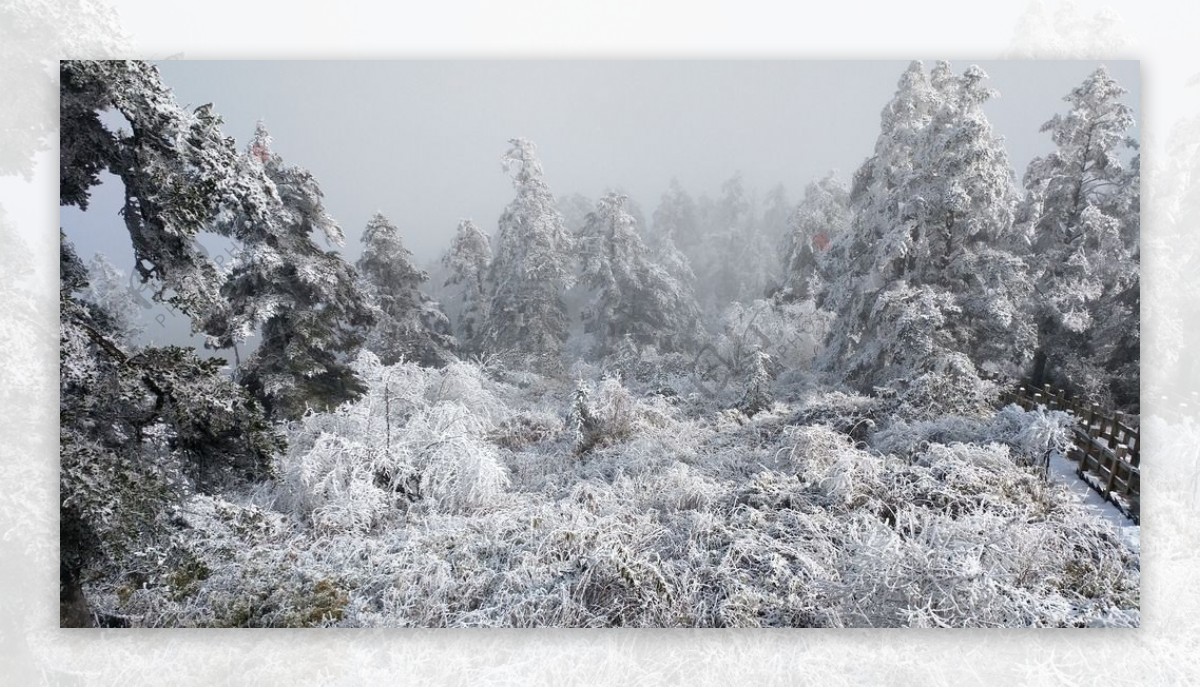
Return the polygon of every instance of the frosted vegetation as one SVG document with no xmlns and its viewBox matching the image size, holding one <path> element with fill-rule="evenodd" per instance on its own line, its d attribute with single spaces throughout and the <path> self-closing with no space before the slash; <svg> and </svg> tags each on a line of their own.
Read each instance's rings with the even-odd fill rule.
<svg viewBox="0 0 1200 688">
<path fill-rule="evenodd" d="M 403 362 L 387 368 L 367 352 L 355 364 L 372 392 L 331 412 L 311 414 L 289 426 L 289 446 L 272 479 L 240 493 L 193 497 L 165 514 L 153 577 L 136 586 L 119 577 L 95 588 L 98 601 L 154 625 L 301 625 L 822 626 L 994 626 L 1136 624 L 1138 591 L 1137 560 L 1106 521 L 1098 521 L 1080 506 L 1077 495 L 1044 480 L 1032 466 L 1066 440 L 1062 414 L 1006 408 L 995 414 L 911 421 L 865 396 L 816 392 L 749 416 L 693 395 L 669 398 L 638 393 L 610 377 L 569 385 L 535 375 L 512 381 L 500 371 L 462 362 L 438 371 Z M 873 427 L 872 417 L 893 419 L 886 427 Z"/>
<path fill-rule="evenodd" d="M 182 348 L 142 346 L 121 272 L 100 256 L 87 269 L 64 236 L 61 269 L 62 616 L 64 625 L 205 626 L 1136 626 L 1139 622 L 1139 556 L 1131 541 L 1047 473 L 1048 457 L 1068 447 L 1072 419 L 1064 413 L 1000 405 L 1000 386 L 983 372 L 1052 382 L 1111 408 L 1137 413 L 1138 163 L 1123 92 L 1101 68 L 1067 98 L 1067 112 L 1048 121 L 1051 152 L 1033 162 L 1020 188 L 981 106 L 990 96 L 982 70 L 913 64 L 884 110 L 876 149 L 848 186 L 831 177 L 812 182 L 794 207 L 779 186 L 757 202 L 736 175 L 710 200 L 672 182 L 650 218 L 623 194 L 555 197 L 532 142 L 514 138 L 502 159 L 515 193 L 492 227 L 464 219 L 439 264 L 428 272 L 413 265 L 401 225 L 377 213 L 364 231 L 362 258 L 353 265 L 315 243 L 343 241 L 310 172 L 282 162 L 264 125 L 240 153 L 210 109 L 182 110 L 147 63 L 63 62 L 62 203 L 84 207 L 102 169 L 114 173 L 128 191 L 125 218 L 144 279 L 235 361 L 230 367 Z M 239 247 L 231 266 L 212 265 L 194 243 L 205 232 L 225 236 Z M 97 114 L 114 107 L 144 136 L 107 129 Z M 255 351 L 237 349 L 253 332 L 262 336 Z"/>
</svg>

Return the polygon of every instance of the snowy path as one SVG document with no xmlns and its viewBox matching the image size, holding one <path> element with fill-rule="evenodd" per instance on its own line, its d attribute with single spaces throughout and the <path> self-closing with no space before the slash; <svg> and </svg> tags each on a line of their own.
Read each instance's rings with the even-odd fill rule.
<svg viewBox="0 0 1200 688">
<path fill-rule="evenodd" d="M 1140 527 L 1077 475 L 1076 471 L 1078 464 L 1055 451 L 1050 458 L 1050 474 L 1052 478 L 1077 494 L 1085 508 L 1111 523 L 1121 536 L 1124 541 L 1140 553 Z"/>
</svg>

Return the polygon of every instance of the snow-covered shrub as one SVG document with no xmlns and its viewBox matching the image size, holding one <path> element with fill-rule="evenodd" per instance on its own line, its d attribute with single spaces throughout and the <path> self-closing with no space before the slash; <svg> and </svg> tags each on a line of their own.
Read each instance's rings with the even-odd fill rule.
<svg viewBox="0 0 1200 688">
<path fill-rule="evenodd" d="M 899 389 L 897 415 L 902 418 L 913 420 L 928 419 L 948 414 L 963 415 L 989 413 L 994 407 L 999 391 L 996 383 L 980 377 L 975 367 L 964 354 L 950 353 L 939 359 L 936 368 L 893 383 Z"/>
<path fill-rule="evenodd" d="M 793 380 L 810 370 L 829 325 L 829 313 L 816 309 L 811 300 L 785 304 L 764 300 L 757 300 L 750 304 L 734 303 L 723 313 L 720 333 L 715 336 L 697 360 L 698 366 L 695 374 L 716 384 L 717 393 L 751 375 L 756 367 L 756 355 L 761 352 L 769 356 L 775 373 Z"/>
<path fill-rule="evenodd" d="M 207 627 L 299 627 L 327 625 L 340 621 L 350 600 L 339 573 L 330 566 L 308 566 L 314 555 L 279 513 L 200 494 L 180 505 L 161 529 L 168 539 L 161 547 L 141 553 L 153 561 L 157 575 L 119 581 L 97 588 L 97 597 L 121 609 L 127 620 L 138 626 Z"/>
<path fill-rule="evenodd" d="M 571 408 L 568 415 L 569 424 L 576 436 L 576 452 L 582 455 L 597 449 L 622 442 L 630 437 L 639 423 L 639 410 L 633 396 L 616 378 L 606 377 L 596 386 L 581 380 L 573 394 Z"/>
<path fill-rule="evenodd" d="M 502 449 L 519 450 L 558 436 L 564 430 L 564 421 L 560 415 L 546 411 L 526 411 L 510 415 L 498 423 L 488 434 L 488 440 Z"/>
<path fill-rule="evenodd" d="M 547 626 L 1053 626 L 1138 623 L 1138 553 L 1073 495 L 1025 465 L 1061 440 L 1062 414 L 1009 407 L 998 412 L 925 419 L 892 419 L 897 399 L 829 392 L 809 395 L 794 412 L 783 403 L 750 417 L 735 409 L 698 414 L 655 395 L 641 396 L 615 379 L 581 382 L 576 422 L 587 416 L 601 438 L 582 461 L 562 414 L 571 390 L 540 377 L 524 389 L 470 371 L 434 371 L 401 364 L 373 374 L 374 381 L 398 387 L 390 398 L 372 389 L 357 402 L 292 423 L 289 453 L 250 506 L 217 499 L 189 500 L 169 541 L 147 551 L 132 580 L 108 576 L 92 585 L 102 610 L 126 616 L 132 625 Z"/>
<path fill-rule="evenodd" d="M 878 474 L 884 463 L 885 458 L 856 449 L 848 437 L 826 428 L 813 426 L 801 429 L 791 436 L 797 443 L 791 454 L 792 463 L 800 463 L 799 470 L 802 480 L 813 484 L 828 498 L 839 504 L 848 504 L 857 499 L 883 492 L 879 484 Z"/>
<path fill-rule="evenodd" d="M 321 532 L 368 532 L 390 515 L 415 501 L 428 500 L 429 508 L 456 512 L 487 506 L 508 482 L 497 448 L 486 439 L 501 408 L 490 388 L 494 386 L 475 364 L 456 362 L 439 371 L 403 362 L 383 367 L 375 355 L 365 351 L 355 362 L 355 369 L 370 385 L 363 397 L 327 413 L 310 413 L 293 425 L 287 454 L 279 460 L 280 479 L 270 498 L 276 506 L 311 522 Z"/>
<path fill-rule="evenodd" d="M 391 464 L 389 455 L 382 461 L 373 460 L 365 444 L 334 435 L 322 434 L 307 455 L 300 476 L 302 485 L 292 484 L 293 494 L 301 496 L 300 508 L 311 515 L 314 526 L 319 530 L 339 530 L 366 531 L 375 525 L 390 506 L 392 496 L 378 484 L 379 464 Z"/>
<path fill-rule="evenodd" d="M 495 503 L 508 485 L 507 470 L 500 460 L 498 448 L 486 440 L 488 425 L 465 406 L 456 402 L 442 402 L 413 416 L 397 437 L 396 450 L 404 459 L 404 464 L 415 468 L 420 477 L 420 494 L 432 510 L 443 512 L 462 512 L 487 507 Z"/>
<path fill-rule="evenodd" d="M 1040 461 L 1052 453 L 1065 454 L 1073 440 L 1073 428 L 1076 422 L 1072 416 L 1064 412 L 1039 408 L 1027 411 L 1014 404 L 1010 404 L 997 413 L 990 429 L 989 436 L 996 441 L 1005 442 L 1030 460 Z"/>
<path fill-rule="evenodd" d="M 477 416 L 491 420 L 499 418 L 504 412 L 504 407 L 489 388 L 495 386 L 487 378 L 479 364 L 457 361 L 448 365 L 428 378 L 426 385 L 425 398 L 426 403 L 433 405 L 443 402 L 453 402 L 464 406 Z"/>
<path fill-rule="evenodd" d="M 875 418 L 881 416 L 895 404 L 891 400 L 877 397 L 871 397 L 839 391 L 814 394 L 804 401 L 789 421 L 792 425 L 807 425 L 814 424 L 823 425 L 858 439 L 864 439 L 876 425 Z"/>
<path fill-rule="evenodd" d="M 1029 465 L 1043 462 L 1051 452 L 1065 453 L 1071 443 L 1071 431 L 1074 421 L 1069 414 L 1059 411 L 1050 411 L 1043 408 L 1026 411 L 1013 403 L 989 416 L 963 416 L 949 415 L 931 420 L 907 421 L 899 418 L 870 437 L 871 446 L 879 451 L 908 455 L 932 443 L 1001 443 L 1012 449 L 1023 464 Z"/>
</svg>

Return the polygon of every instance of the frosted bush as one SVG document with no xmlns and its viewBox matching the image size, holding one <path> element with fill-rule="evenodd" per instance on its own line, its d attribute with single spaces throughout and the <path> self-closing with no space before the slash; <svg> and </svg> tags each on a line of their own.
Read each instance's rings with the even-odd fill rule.
<svg viewBox="0 0 1200 688">
<path fill-rule="evenodd" d="M 425 390 L 425 402 L 432 405 L 447 401 L 459 404 L 467 408 L 472 414 L 491 421 L 503 415 L 504 407 L 487 387 L 489 382 L 478 364 L 462 362 L 455 362 L 430 375 Z"/>
<path fill-rule="evenodd" d="M 420 495 L 428 501 L 430 509 L 443 512 L 463 512 L 486 507 L 495 503 L 508 485 L 507 470 L 500 460 L 498 449 L 484 439 L 488 426 L 465 406 L 456 402 L 442 402 L 415 415 L 404 428 L 397 440 L 396 449 L 420 474 Z"/>
<path fill-rule="evenodd" d="M 875 418 L 881 416 L 893 405 L 890 400 L 835 391 L 810 396 L 793 415 L 791 423 L 797 425 L 817 424 L 826 426 L 840 432 L 848 434 L 857 439 L 864 439 L 876 426 Z"/>
<path fill-rule="evenodd" d="M 659 395 L 641 396 L 615 379 L 581 383 L 585 405 L 601 440 L 581 460 L 565 412 L 573 400 L 570 388 L 537 376 L 522 390 L 471 365 L 436 372 L 402 364 L 365 368 L 374 386 L 362 399 L 332 412 L 308 415 L 290 427 L 289 452 L 278 460 L 277 479 L 260 487 L 250 505 L 211 499 L 190 500 L 167 539 L 145 552 L 135 582 L 110 577 L 92 584 L 103 609 L 126 615 L 133 625 L 418 626 L 1050 626 L 1138 624 L 1138 553 L 1067 491 L 1028 469 L 1030 458 L 1059 445 L 1066 427 L 1062 414 L 1009 407 L 996 413 L 895 419 L 896 400 L 831 392 L 810 395 L 793 410 L 781 404 L 750 417 L 736 410 L 694 415 Z"/>
<path fill-rule="evenodd" d="M 309 520 L 319 530 L 365 532 L 375 526 L 392 505 L 392 494 L 378 484 L 377 476 L 388 469 L 398 473 L 390 464 L 396 460 L 383 452 L 383 447 L 372 447 L 365 441 L 321 431 L 306 449 L 301 445 L 291 448 L 279 467 L 279 481 L 274 492 L 274 506 Z"/>
<path fill-rule="evenodd" d="M 958 354 L 946 356 L 943 367 L 933 372 L 926 372 L 899 383 L 901 390 L 898 397 L 899 404 L 896 413 L 899 417 L 914 420 L 926 420 L 948 414 L 965 415 L 988 413 L 994 408 L 998 393 L 995 383 L 979 378 L 973 365 L 964 357 Z"/>
<path fill-rule="evenodd" d="M 1052 453 L 1065 454 L 1072 442 L 1072 430 L 1076 422 L 1068 413 L 1040 408 L 1026 411 L 1011 403 L 998 413 L 991 429 L 990 436 L 999 441 L 1007 442 L 1019 450 L 1023 455 L 1032 459 L 1041 459 Z"/>
<path fill-rule="evenodd" d="M 636 399 L 616 378 L 606 377 L 596 384 L 581 380 L 576 386 L 568 413 L 568 424 L 575 435 L 577 453 L 583 454 L 628 440 L 634 433 L 666 425 L 673 411 L 661 397 L 653 398 L 643 402 Z"/>
<path fill-rule="evenodd" d="M 979 443 L 1000 442 L 1012 448 L 1024 464 L 1041 463 L 1052 452 L 1065 453 L 1071 442 L 1071 431 L 1074 421 L 1067 413 L 1043 409 L 1025 410 L 1015 405 L 1010 405 L 989 416 L 964 416 L 948 415 L 932 420 L 907 421 L 900 418 L 871 436 L 871 445 L 881 452 L 911 453 L 930 443 Z"/>
</svg>

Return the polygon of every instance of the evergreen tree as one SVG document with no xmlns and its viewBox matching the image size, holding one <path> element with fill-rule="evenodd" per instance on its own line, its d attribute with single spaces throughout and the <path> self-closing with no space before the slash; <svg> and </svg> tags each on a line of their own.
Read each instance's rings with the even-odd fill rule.
<svg viewBox="0 0 1200 688">
<path fill-rule="evenodd" d="M 125 561 L 153 542 L 156 533 L 169 532 L 168 512 L 192 490 L 212 491 L 268 476 L 272 457 L 284 447 L 254 399 L 220 372 L 223 359 L 202 360 L 180 347 L 131 348 L 128 333 L 120 330 L 120 318 L 81 296 L 88 291 L 87 272 L 64 237 L 60 253 L 60 580 L 65 625 L 91 625 L 87 613 L 71 615 L 70 610 L 87 606 L 80 585 L 91 569 Z"/>
<path fill-rule="evenodd" d="M 143 330 L 139 323 L 139 303 L 134 297 L 130 290 L 128 279 L 124 273 L 101 254 L 96 254 L 88 264 L 87 289 L 82 296 L 85 300 L 98 306 L 105 317 L 111 321 L 107 329 L 115 333 L 123 344 L 131 345 L 142 335 Z"/>
<path fill-rule="evenodd" d="M 165 517 L 165 509 L 192 489 L 213 490 L 231 482 L 263 477 L 283 443 L 266 422 L 256 402 L 220 372 L 221 359 L 201 360 L 178 347 L 135 349 L 123 324 L 129 316 L 112 306 L 113 287 L 100 280 L 90 288 L 86 271 L 66 239 L 60 243 L 60 587 L 64 625 L 90 624 L 80 583 L 89 571 L 133 552 Z M 220 131 L 221 120 L 208 105 L 189 112 L 178 105 L 153 66 L 141 61 L 63 61 L 60 65 L 60 205 L 86 208 L 102 172 L 109 171 L 121 181 L 125 198 L 122 215 L 132 241 L 139 278 L 154 285 L 153 298 L 176 307 L 191 318 L 196 330 L 228 308 L 221 293 L 222 275 L 195 239 L 202 231 L 215 230 L 239 239 L 247 235 L 246 226 L 216 222 L 230 213 L 257 220 L 277 212 L 280 197 L 261 171 L 243 165 L 232 141 Z M 113 109 L 121 114 L 131 130 L 108 128 L 100 116 Z"/>
<path fill-rule="evenodd" d="M 361 345 L 364 331 L 374 323 L 374 315 L 358 286 L 355 271 L 334 251 L 321 250 L 313 236 L 319 232 L 326 240 L 341 244 L 342 230 L 325 211 L 319 186 L 308 170 L 286 165 L 272 149 L 272 138 L 260 122 L 244 159 L 249 166 L 259 167 L 274 187 L 281 202 L 272 213 L 262 218 L 230 214 L 221 223 L 244 226 L 242 242 L 222 291 L 228 308 L 207 323 L 211 346 L 229 349 L 261 326 L 262 342 L 240 369 L 240 379 L 260 399 L 274 418 L 297 418 L 308 408 L 329 408 L 357 397 L 364 389 L 348 363 Z"/>
<path fill-rule="evenodd" d="M 208 104 L 189 112 L 179 106 L 152 64 L 140 61 L 64 61 L 60 63 L 60 204 L 86 210 L 92 188 L 99 183 L 101 173 L 108 170 L 122 181 L 125 201 L 121 214 L 131 237 L 138 276 L 155 287 L 153 298 L 170 304 L 192 318 L 197 326 L 222 306 L 220 271 L 195 239 L 201 232 L 215 230 L 241 240 L 247 225 L 236 223 L 213 224 L 216 217 L 232 213 L 257 222 L 276 213 L 280 200 L 260 170 L 244 165 L 232 140 L 220 130 L 221 119 Z M 132 129 L 111 130 L 100 117 L 111 109 L 120 113 Z"/>
<path fill-rule="evenodd" d="M 993 93 L 982 85 L 986 75 L 975 66 L 956 77 L 946 63 L 938 63 L 928 76 L 916 62 L 903 75 L 896 95 L 884 111 L 875 153 L 857 173 L 852 198 L 855 213 L 851 230 L 832 243 L 829 259 L 830 282 L 823 303 L 838 314 L 824 357 L 824 365 L 864 388 L 929 372 L 969 373 L 984 364 L 1013 371 L 1028 360 L 1034 335 L 1021 313 L 1030 292 L 1022 261 L 1014 254 L 1018 239 L 1012 228 L 1016 193 L 1002 142 L 994 135 L 981 107 Z"/>
<path fill-rule="evenodd" d="M 1137 147 L 1128 132 L 1134 123 L 1132 109 L 1121 101 L 1126 92 L 1101 67 L 1063 99 L 1071 106 L 1066 115 L 1056 115 L 1041 128 L 1050 134 L 1056 150 L 1031 162 L 1025 177 L 1026 199 L 1022 209 L 1022 223 L 1028 233 L 1038 295 L 1035 314 L 1039 337 L 1033 375 L 1036 383 L 1049 380 L 1087 394 L 1095 400 L 1108 400 L 1114 382 L 1132 375 L 1136 391 L 1138 308 L 1139 167 L 1136 156 L 1128 167 L 1125 160 Z M 1136 402 L 1136 393 L 1130 397 L 1127 384 L 1122 403 Z"/>
<path fill-rule="evenodd" d="M 437 303 L 421 292 L 420 286 L 428 280 L 428 275 L 411 264 L 412 254 L 403 245 L 399 230 L 381 213 L 376 213 L 368 223 L 362 237 L 364 249 L 356 267 L 378 312 L 376 325 L 367 338 L 366 347 L 377 354 L 384 365 L 392 365 L 403 359 L 427 366 L 442 366 L 453 357 L 454 341 L 449 332 L 449 322 Z"/>
<path fill-rule="evenodd" d="M 752 356 L 752 366 L 746 380 L 742 396 L 737 407 L 748 416 L 752 416 L 771 407 L 774 401 L 771 387 L 770 356 L 760 350 L 756 350 Z"/>
<path fill-rule="evenodd" d="M 782 244 L 783 268 L 783 283 L 777 296 L 785 302 L 798 301 L 811 298 L 821 292 L 825 283 L 831 276 L 822 272 L 822 260 L 831 243 L 849 230 L 852 220 L 848 190 L 830 174 L 819 181 L 807 185 L 804 198 L 792 213 L 788 221 L 788 231 Z"/>
<path fill-rule="evenodd" d="M 653 215 L 653 228 L 648 241 L 654 262 L 662 266 L 686 293 L 685 300 L 695 302 L 695 285 L 697 281 L 691 260 L 683 246 L 694 249 L 699 245 L 700 238 L 696 204 L 679 183 L 677 179 L 672 179 L 668 192 L 664 194 Z"/>
<path fill-rule="evenodd" d="M 653 236 L 656 241 L 661 241 L 663 237 L 669 237 L 674 244 L 690 258 L 695 255 L 693 251 L 700 245 L 702 237 L 696 203 L 676 179 L 672 178 L 668 191 L 664 193 L 653 215 Z"/>
<path fill-rule="evenodd" d="M 576 243 L 581 262 L 581 281 L 595 291 L 595 297 L 584 315 L 588 331 L 596 336 L 598 356 L 606 356 L 629 334 L 637 344 L 655 346 L 662 350 L 680 350 L 693 341 L 699 315 L 687 286 L 676 281 L 666 270 L 649 259 L 649 252 L 639 236 L 635 218 L 625 210 L 626 197 L 611 192 L 601 199 L 578 236 Z"/>
<path fill-rule="evenodd" d="M 455 325 L 454 329 L 461 349 L 468 351 L 477 350 L 482 327 L 487 318 L 487 276 L 492 260 L 491 245 L 488 236 L 468 219 L 460 222 L 450 248 L 441 261 L 450 273 L 444 286 L 458 286 L 458 317 L 454 319 Z"/>
<path fill-rule="evenodd" d="M 491 299 L 483 338 L 485 349 L 500 352 L 511 352 L 539 357 L 541 366 L 554 367 L 568 331 L 563 293 L 573 282 L 570 250 L 572 242 L 547 184 L 533 142 L 520 138 L 510 141 L 512 147 L 503 158 L 505 168 L 512 176 L 517 197 L 507 206 L 500 219 L 496 250 L 489 276 Z"/>
</svg>

